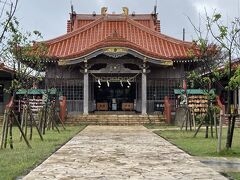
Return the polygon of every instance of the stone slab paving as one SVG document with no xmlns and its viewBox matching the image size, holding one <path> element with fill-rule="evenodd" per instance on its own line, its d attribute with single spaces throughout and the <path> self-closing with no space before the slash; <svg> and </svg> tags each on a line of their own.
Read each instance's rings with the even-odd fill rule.
<svg viewBox="0 0 240 180">
<path fill-rule="evenodd" d="M 43 179 L 81 179 L 92 180 L 96 179 L 103 180 L 139 179 L 164 180 L 185 179 L 189 180 L 194 179 L 202 179 L 209 180 L 211 179 L 222 180 L 226 178 L 205 165 L 201 163 L 175 146 L 153 133 L 149 130 L 142 126 L 89 126 L 81 132 L 49 158 L 26 176 L 22 179 L 28 180 Z"/>
</svg>

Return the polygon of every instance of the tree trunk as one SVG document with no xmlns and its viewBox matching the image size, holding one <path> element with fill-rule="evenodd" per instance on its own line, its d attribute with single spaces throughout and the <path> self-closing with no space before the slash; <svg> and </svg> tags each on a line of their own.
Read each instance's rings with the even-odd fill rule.
<svg viewBox="0 0 240 180">
<path fill-rule="evenodd" d="M 43 141 L 43 138 L 41 133 L 37 125 L 36 121 L 33 116 L 33 114 L 31 109 L 29 109 L 29 113 L 32 124 L 32 127 L 34 125 L 35 126 L 37 131 L 39 135 L 41 140 Z"/>
<path fill-rule="evenodd" d="M 237 109 L 234 109 L 234 113 L 231 126 L 231 129 L 229 141 L 229 148 L 233 147 L 232 146 L 232 142 L 234 133 L 235 124 L 237 113 Z"/>
<path fill-rule="evenodd" d="M 43 129 L 42 133 L 44 136 L 45 132 L 45 129 L 47 125 L 47 112 L 48 114 L 47 106 L 47 102 L 46 102 L 44 110 L 44 118 L 43 127 L 42 131 Z"/>
<path fill-rule="evenodd" d="M 229 148 L 233 147 L 232 146 L 232 143 L 234 131 L 236 118 L 238 114 L 238 110 L 237 107 L 238 109 L 237 104 L 237 92 L 235 89 L 234 94 L 234 108 L 233 117 L 232 121 L 230 134 L 229 141 Z"/>
<path fill-rule="evenodd" d="M 17 120 L 16 116 L 13 111 L 12 113 L 14 120 L 15 121 L 16 121 L 17 126 L 19 129 L 22 135 L 24 140 L 29 148 L 31 148 L 31 146 L 28 141 L 24 133 L 23 132 L 19 123 Z"/>
<path fill-rule="evenodd" d="M 232 117 L 229 113 L 228 116 L 228 129 L 227 134 L 226 147 L 228 150 L 230 148 L 230 144 L 231 130 L 231 121 Z"/>
<path fill-rule="evenodd" d="M 231 121 L 232 117 L 231 112 L 231 91 L 229 87 L 228 86 L 227 97 L 227 106 L 228 122 L 228 129 L 227 133 L 226 148 L 228 149 L 230 148 L 231 134 L 231 123 L 232 125 Z M 231 51 L 228 52 L 229 64 L 228 80 L 229 81 L 230 81 L 232 72 L 230 71 L 232 71 L 231 66 L 232 56 Z"/>
<path fill-rule="evenodd" d="M 4 135 L 5 133 L 4 144 L 4 148 L 8 147 L 7 146 L 7 141 L 8 133 L 9 119 L 9 115 L 10 113 L 8 109 L 7 113 L 6 122 L 5 130 Z"/>
<path fill-rule="evenodd" d="M 24 113 L 25 115 L 24 106 L 21 114 L 20 112 L 21 120 L 21 129 L 25 128 L 24 127 L 24 123 L 25 119 L 24 120 L 25 116 Z M 22 141 L 22 136 L 20 132 L 20 141 Z M 21 110 L 20 111 L 21 113 Z"/>
<path fill-rule="evenodd" d="M 198 133 L 200 129 L 203 124 L 203 119 L 202 119 L 193 137 L 197 137 L 196 136 Z"/>
<path fill-rule="evenodd" d="M 219 127 L 218 142 L 217 150 L 218 154 L 221 150 L 222 135 L 222 129 L 223 119 L 224 118 L 223 115 L 222 109 L 220 113 Z"/>
<path fill-rule="evenodd" d="M 27 128 L 28 124 L 27 125 L 28 121 L 27 110 L 25 106 L 24 112 L 25 110 L 24 117 L 24 132 L 26 133 L 24 133 L 27 138 L 27 136 L 28 126 Z"/>
<path fill-rule="evenodd" d="M 28 110 L 27 110 L 30 121 L 30 130 L 29 139 L 32 140 L 33 128 L 33 116 L 32 118 L 31 114 L 30 110 L 31 112 L 30 105 L 28 105 Z"/>
<path fill-rule="evenodd" d="M 13 132 L 12 134 L 13 122 L 12 117 L 10 117 L 10 121 L 9 124 L 10 122 L 9 127 L 9 141 L 10 149 L 13 149 Z"/>
<path fill-rule="evenodd" d="M 211 138 L 215 137 L 214 136 L 213 129 L 214 122 L 213 124 L 213 117 L 212 113 L 213 113 L 211 109 L 210 114 L 210 118 L 209 116 L 210 120 L 211 128 L 210 126 L 211 130 Z"/>
<path fill-rule="evenodd" d="M 1 150 L 4 146 L 5 138 L 6 134 L 5 133 L 7 125 L 7 114 L 5 109 L 4 113 L 3 122 L 2 130 L 1 143 Z"/>
<path fill-rule="evenodd" d="M 213 116 L 214 120 L 214 125 L 216 138 L 218 138 L 217 124 L 217 116 L 216 111 L 215 109 L 213 115 L 214 113 L 214 118 Z M 220 111 L 220 115 L 221 117 L 221 113 Z"/>
<path fill-rule="evenodd" d="M 194 129 L 196 132 L 196 121 L 195 112 L 193 110 L 193 123 Z"/>
<path fill-rule="evenodd" d="M 207 123 L 206 126 L 205 138 L 208 138 L 208 131 L 209 127 Z"/>
</svg>

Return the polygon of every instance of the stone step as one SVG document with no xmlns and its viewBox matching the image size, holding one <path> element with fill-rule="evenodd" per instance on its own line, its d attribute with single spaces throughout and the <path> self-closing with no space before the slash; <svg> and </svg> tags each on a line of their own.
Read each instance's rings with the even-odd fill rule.
<svg viewBox="0 0 240 180">
<path fill-rule="evenodd" d="M 85 124 L 90 125 L 118 125 L 122 126 L 124 125 L 128 126 L 133 125 L 140 125 L 149 124 L 149 122 L 133 122 L 129 123 L 125 122 L 95 122 L 91 121 L 93 122 L 77 121 L 79 122 L 67 122 L 64 124 L 69 125 L 78 125 L 82 124 L 81 125 Z M 151 124 L 158 125 L 164 125 L 167 123 L 163 122 L 156 122 Z"/>
<path fill-rule="evenodd" d="M 237 116 L 235 123 L 235 127 L 240 127 L 240 118 L 238 117 Z"/>
<path fill-rule="evenodd" d="M 134 114 L 136 115 L 86 115 L 68 115 L 67 120 L 64 122 L 67 124 L 86 124 L 105 125 L 131 125 L 150 124 L 148 123 L 157 124 L 165 124 L 165 118 L 161 115 L 162 116 L 154 115 L 148 115 L 150 116 L 144 115 L 138 115 Z"/>
<path fill-rule="evenodd" d="M 237 117 L 235 123 L 235 127 L 240 127 L 240 117 Z M 225 125 L 228 125 L 228 119 L 229 118 L 225 117 L 224 122 Z"/>
<path fill-rule="evenodd" d="M 120 121 L 115 120 L 117 121 L 110 121 L 104 120 L 106 121 L 98 120 L 88 120 L 90 121 L 82 120 L 76 120 L 74 121 L 67 121 L 64 123 L 76 123 L 81 122 L 96 123 L 125 123 L 129 124 L 134 123 L 144 123 L 142 124 L 151 123 L 166 123 L 163 121 L 140 121 L 136 120 L 130 121 L 132 120 L 128 121 L 122 121 L 124 120 Z"/>
</svg>

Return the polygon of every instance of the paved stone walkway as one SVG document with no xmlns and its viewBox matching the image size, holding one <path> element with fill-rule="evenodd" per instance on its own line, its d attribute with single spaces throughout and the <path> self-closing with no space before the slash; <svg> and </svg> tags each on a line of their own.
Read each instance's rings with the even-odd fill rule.
<svg viewBox="0 0 240 180">
<path fill-rule="evenodd" d="M 149 130 L 142 126 L 89 126 L 75 137 L 39 166 L 22 179 L 28 180 L 43 179 L 86 179 L 91 180 L 98 179 L 103 180 L 107 179 L 111 180 L 130 179 L 143 179 L 162 180 L 185 179 L 189 180 L 194 179 L 203 179 L 207 180 L 214 179 L 220 180 L 227 179 L 206 166 L 171 144 L 162 138 L 156 135 Z"/>
<path fill-rule="evenodd" d="M 220 157 L 193 157 L 198 160 L 215 170 L 219 172 L 240 172 L 240 159 L 238 158 Z"/>
</svg>

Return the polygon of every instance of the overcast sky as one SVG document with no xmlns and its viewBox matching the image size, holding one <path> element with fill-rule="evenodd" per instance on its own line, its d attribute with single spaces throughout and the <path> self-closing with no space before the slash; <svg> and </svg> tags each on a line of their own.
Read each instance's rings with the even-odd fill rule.
<svg viewBox="0 0 240 180">
<path fill-rule="evenodd" d="M 37 30 L 41 32 L 45 40 L 53 38 L 66 33 L 66 22 L 69 17 L 71 1 L 74 6 L 75 11 L 78 13 L 92 13 L 93 11 L 100 13 L 101 7 L 106 6 L 108 7 L 108 13 L 116 12 L 117 13 L 122 13 L 121 7 L 127 6 L 131 12 L 135 11 L 136 13 L 152 13 L 156 0 L 71 0 L 20 0 L 17 12 L 17 16 L 23 29 L 30 31 Z M 214 9 L 222 13 L 225 18 L 226 22 L 230 22 L 231 18 L 239 16 L 239 0 L 157 0 L 159 17 L 161 21 L 161 27 L 162 33 L 181 39 L 182 39 L 182 29 L 186 27 L 186 39 L 191 41 L 194 36 L 194 32 L 192 27 L 187 18 L 188 15 L 197 25 L 199 17 L 199 14 L 204 13 L 204 8 L 210 13 L 212 13 Z"/>
</svg>

